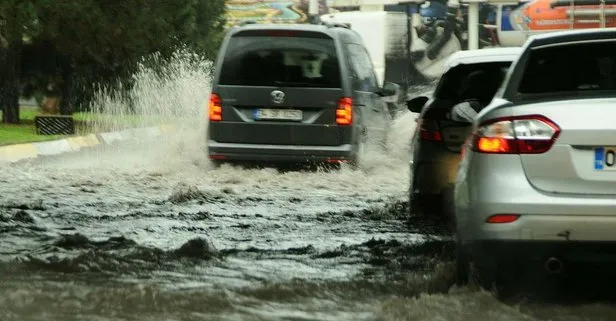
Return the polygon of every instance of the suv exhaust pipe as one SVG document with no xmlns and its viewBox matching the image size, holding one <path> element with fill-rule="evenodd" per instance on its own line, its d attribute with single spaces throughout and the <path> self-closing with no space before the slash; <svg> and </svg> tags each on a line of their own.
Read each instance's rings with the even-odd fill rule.
<svg viewBox="0 0 616 321">
<path fill-rule="evenodd" d="M 546 260 L 546 261 L 544 266 L 546 271 L 551 274 L 561 274 L 563 271 L 564 266 L 563 262 L 559 259 L 555 257 L 551 257 Z"/>
</svg>

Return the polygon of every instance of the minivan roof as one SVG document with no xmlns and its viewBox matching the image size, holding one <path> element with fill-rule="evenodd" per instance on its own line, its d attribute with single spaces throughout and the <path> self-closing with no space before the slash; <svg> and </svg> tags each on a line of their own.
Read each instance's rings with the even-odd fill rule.
<svg viewBox="0 0 616 321">
<path fill-rule="evenodd" d="M 349 30 L 348 28 L 343 28 L 336 26 L 330 26 L 322 24 L 262 24 L 253 23 L 234 27 L 231 32 L 234 34 L 241 31 L 250 30 L 285 30 L 306 31 L 321 32 L 332 36 L 335 31 L 340 29 Z"/>
<path fill-rule="evenodd" d="M 460 64 L 473 64 L 495 62 L 506 62 L 508 61 L 513 62 L 522 52 L 522 47 L 501 47 L 497 48 L 492 48 L 457 51 L 451 55 L 445 64 L 443 72 L 446 72 L 450 69 Z"/>
</svg>

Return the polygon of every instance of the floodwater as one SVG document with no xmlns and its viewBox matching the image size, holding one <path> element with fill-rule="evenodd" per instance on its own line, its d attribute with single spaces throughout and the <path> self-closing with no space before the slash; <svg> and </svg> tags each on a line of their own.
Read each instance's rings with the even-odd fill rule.
<svg viewBox="0 0 616 321">
<path fill-rule="evenodd" d="M 125 320 L 460 320 L 616 320 L 616 308 L 609 303 L 585 302 L 544 302 L 521 296 L 503 303 L 484 291 L 453 286 L 453 249 L 451 239 L 439 223 L 408 216 L 405 202 L 408 185 L 409 140 L 414 129 L 413 114 L 401 112 L 392 129 L 389 154 L 372 154 L 360 169 L 344 168 L 331 171 L 284 171 L 223 166 L 214 170 L 204 156 L 201 140 L 204 128 L 199 125 L 203 110 L 194 111 L 207 97 L 207 74 L 178 62 L 176 78 L 158 82 L 149 79 L 137 94 L 137 109 L 188 116 L 179 122 L 180 132 L 161 139 L 4 166 L 0 174 L 0 320 L 114 321 Z M 105 106 L 119 106 L 106 97 Z M 170 108 L 146 109 L 153 104 Z M 154 102 L 150 95 L 163 92 Z"/>
</svg>

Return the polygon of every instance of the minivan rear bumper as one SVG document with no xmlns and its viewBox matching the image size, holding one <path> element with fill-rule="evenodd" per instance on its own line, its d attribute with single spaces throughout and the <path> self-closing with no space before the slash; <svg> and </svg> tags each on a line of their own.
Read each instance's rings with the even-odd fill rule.
<svg viewBox="0 0 616 321">
<path fill-rule="evenodd" d="M 286 162 L 329 162 L 354 161 L 355 153 L 351 144 L 345 144 L 337 146 L 322 146 L 288 145 L 255 144 L 235 143 L 222 143 L 211 140 L 207 142 L 209 159 L 221 160 L 242 161 L 263 161 Z"/>
</svg>

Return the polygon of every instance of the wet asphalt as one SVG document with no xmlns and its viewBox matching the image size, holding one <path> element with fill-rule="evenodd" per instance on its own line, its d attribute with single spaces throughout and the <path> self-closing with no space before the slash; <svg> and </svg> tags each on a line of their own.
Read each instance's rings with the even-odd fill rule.
<svg viewBox="0 0 616 321">
<path fill-rule="evenodd" d="M 413 115 L 404 112 L 395 122 L 389 154 L 374 153 L 360 169 L 278 171 L 273 168 L 211 167 L 199 142 L 201 131 L 190 129 L 163 140 L 133 143 L 1 166 L 0 178 L 0 320 L 377 320 L 616 320 L 616 308 L 609 302 L 583 300 L 595 288 L 568 291 L 567 301 L 544 301 L 523 295 L 501 302 L 490 294 L 473 288 L 455 288 L 453 280 L 453 247 L 451 236 L 438 220 L 409 215 L 407 205 L 409 140 L 414 128 Z"/>
</svg>

